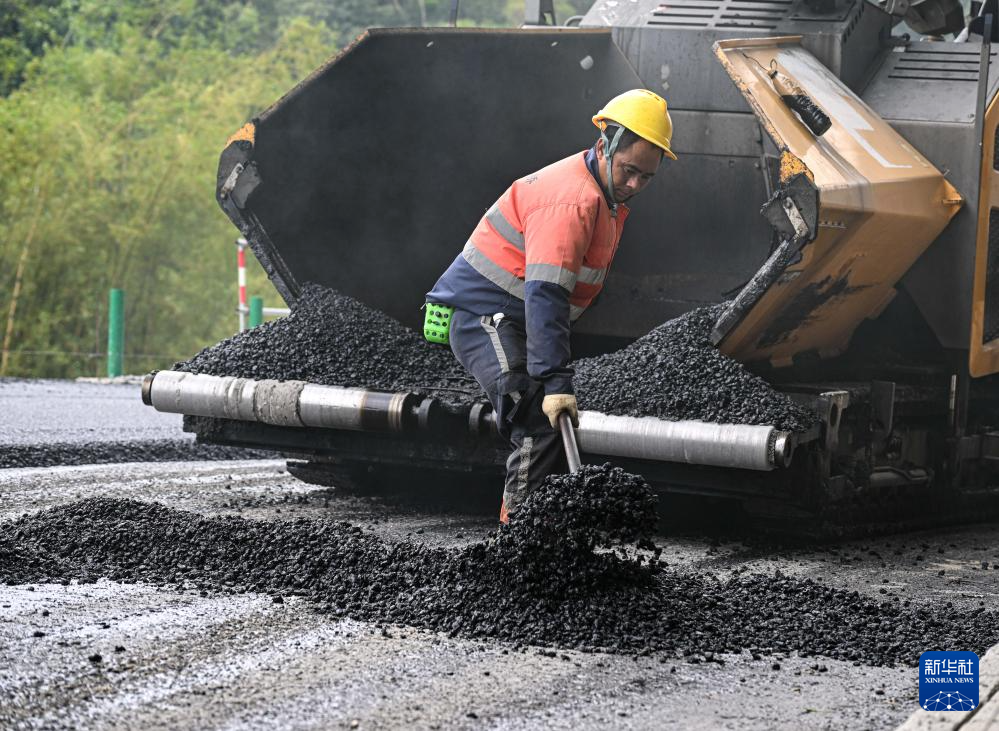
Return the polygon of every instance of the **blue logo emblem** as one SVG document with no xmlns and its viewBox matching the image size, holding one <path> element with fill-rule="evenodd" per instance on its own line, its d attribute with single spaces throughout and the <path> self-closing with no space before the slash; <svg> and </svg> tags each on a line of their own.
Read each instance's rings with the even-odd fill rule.
<svg viewBox="0 0 999 731">
<path fill-rule="evenodd" d="M 968 711 L 977 707 L 979 702 L 979 658 L 975 653 L 968 651 L 928 651 L 921 654 L 919 665 L 919 704 L 926 711 Z"/>
</svg>

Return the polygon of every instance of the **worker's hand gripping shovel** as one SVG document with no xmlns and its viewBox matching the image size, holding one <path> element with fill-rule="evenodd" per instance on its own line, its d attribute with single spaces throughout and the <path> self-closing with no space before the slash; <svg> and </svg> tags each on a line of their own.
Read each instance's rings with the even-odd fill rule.
<svg viewBox="0 0 999 731">
<path fill-rule="evenodd" d="M 579 471 L 581 467 L 581 462 L 576 438 L 570 413 L 566 410 L 559 413 L 557 420 L 563 443 L 570 473 L 574 473 Z"/>
<path fill-rule="evenodd" d="M 573 424 L 578 422 L 576 399 L 573 394 L 547 394 L 542 403 L 542 410 L 549 420 L 552 427 L 560 432 L 565 450 L 570 474 L 579 471 L 581 464 L 578 447 L 573 428 Z"/>
</svg>

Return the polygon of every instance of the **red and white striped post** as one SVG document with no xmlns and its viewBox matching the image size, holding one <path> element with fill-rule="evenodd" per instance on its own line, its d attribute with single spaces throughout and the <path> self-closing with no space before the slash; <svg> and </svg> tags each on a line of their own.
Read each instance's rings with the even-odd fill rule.
<svg viewBox="0 0 999 731">
<path fill-rule="evenodd" d="M 246 248 L 249 244 L 245 238 L 241 237 L 236 240 L 237 252 L 238 292 L 238 304 L 237 308 L 239 317 L 239 332 L 246 330 L 246 317 L 249 310 L 246 287 Z"/>
<path fill-rule="evenodd" d="M 238 295 L 237 311 L 239 318 L 239 331 L 241 332 L 247 329 L 247 325 L 254 326 L 254 319 L 251 313 L 250 305 L 247 294 L 246 253 L 248 242 L 245 238 L 239 237 L 235 242 L 237 249 L 237 273 Z M 290 314 L 290 309 L 284 308 L 262 307 L 262 316 L 282 317 Z M 250 314 L 250 323 L 246 322 Z"/>
</svg>

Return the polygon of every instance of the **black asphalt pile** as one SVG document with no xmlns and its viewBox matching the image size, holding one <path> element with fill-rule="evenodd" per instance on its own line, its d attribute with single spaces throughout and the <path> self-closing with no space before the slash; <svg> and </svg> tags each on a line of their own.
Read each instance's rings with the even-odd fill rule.
<svg viewBox="0 0 999 731">
<path fill-rule="evenodd" d="M 232 376 L 255 379 L 299 380 L 319 384 L 389 391 L 412 391 L 434 396 L 448 403 L 467 402 L 480 396 L 480 388 L 457 362 L 448 348 L 430 344 L 419 334 L 385 314 L 336 291 L 314 284 L 307 284 L 288 316 L 245 331 L 205 349 L 189 360 L 175 365 L 176 370 L 219 376 Z"/>
<path fill-rule="evenodd" d="M 965 611 L 946 606 L 918 607 L 895 601 L 876 601 L 851 592 L 783 575 L 745 575 L 724 581 L 661 565 L 655 552 L 620 546 L 619 540 L 645 542 L 654 522 L 654 497 L 640 478 L 606 467 L 587 467 L 578 475 L 554 477 L 526 503 L 514 520 L 485 541 L 460 549 L 431 548 L 414 542 L 389 543 L 348 523 L 324 519 L 260 522 L 234 517 L 207 517 L 130 500 L 90 499 L 24 517 L 0 526 L 0 581 L 19 583 L 109 578 L 125 582 L 144 581 L 206 591 L 256 591 L 308 597 L 324 612 L 382 624 L 403 624 L 465 637 L 495 638 L 514 644 L 687 657 L 693 661 L 718 659 L 716 653 L 746 650 L 820 655 L 875 665 L 916 662 L 930 637 L 935 647 L 956 647 L 982 652 L 999 638 L 999 625 L 995 612 Z"/>
<path fill-rule="evenodd" d="M 654 416 L 667 420 L 693 419 L 719 423 L 772 425 L 780 429 L 796 431 L 808 428 L 815 420 L 814 415 L 774 389 L 739 363 L 723 355 L 710 343 L 709 336 L 714 323 L 725 308 L 723 304 L 696 309 L 663 324 L 622 350 L 602 356 L 575 361 L 575 390 L 581 408 L 621 416 Z"/>
<path fill-rule="evenodd" d="M 309 283 L 287 317 L 250 329 L 204 350 L 174 369 L 219 376 L 305 381 L 313 383 L 389 391 L 413 391 L 433 396 L 456 408 L 484 397 L 478 386 L 454 358 L 448 348 L 427 343 L 421 335 L 383 313 L 328 288 Z M 575 387 L 581 408 L 617 415 L 652 416 L 670 420 L 689 419 L 738 424 L 766 424 L 789 430 L 808 428 L 815 418 L 739 364 L 718 352 L 707 338 L 724 305 L 701 308 L 665 323 L 620 352 L 576 361 Z"/>
<path fill-rule="evenodd" d="M 260 459 L 274 458 L 275 454 L 271 452 L 216 445 L 198 444 L 192 439 L 146 440 L 107 442 L 75 442 L 23 445 L 0 445 L 0 469 L 136 462 L 160 462 L 217 460 Z"/>
</svg>

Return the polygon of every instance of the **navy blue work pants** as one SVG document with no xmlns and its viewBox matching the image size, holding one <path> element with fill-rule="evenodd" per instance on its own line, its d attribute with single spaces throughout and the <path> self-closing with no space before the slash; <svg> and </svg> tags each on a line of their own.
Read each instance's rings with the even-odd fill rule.
<svg viewBox="0 0 999 731">
<path fill-rule="evenodd" d="M 527 374 L 527 338 L 523 324 L 499 315 L 481 317 L 456 308 L 451 319 L 449 335 L 451 348 L 457 359 L 473 376 L 482 388 L 493 407 L 499 434 L 509 442 L 512 450 L 507 462 L 503 500 L 508 516 L 516 513 L 526 497 L 541 484 L 547 475 L 568 471 L 565 455 L 560 436 L 551 426 L 541 407 L 544 396 L 543 384 Z"/>
</svg>

